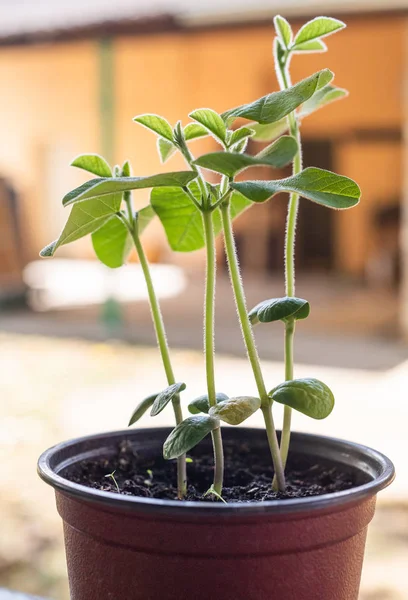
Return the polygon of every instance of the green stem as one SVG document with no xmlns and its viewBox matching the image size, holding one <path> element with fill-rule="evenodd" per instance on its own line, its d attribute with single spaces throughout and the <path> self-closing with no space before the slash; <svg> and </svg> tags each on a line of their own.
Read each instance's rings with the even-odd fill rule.
<svg viewBox="0 0 408 600">
<path fill-rule="evenodd" d="M 221 208 L 222 219 L 226 253 L 229 266 L 231 283 L 233 290 L 242 333 L 246 347 L 248 356 L 255 379 L 261 403 L 269 445 L 271 453 L 279 489 L 283 491 L 285 488 L 285 480 L 278 442 L 271 409 L 271 405 L 265 385 L 261 369 L 252 329 L 248 316 L 244 291 L 236 251 L 232 227 L 229 204 L 225 203 Z"/>
<path fill-rule="evenodd" d="M 214 319 L 215 297 L 216 267 L 216 256 L 212 212 L 206 211 L 202 213 L 206 244 L 206 274 L 205 297 L 204 336 L 204 341 L 206 368 L 207 386 L 209 405 L 216 406 L 215 368 L 214 370 Z M 224 461 L 221 428 L 219 427 L 212 432 L 215 466 L 213 487 L 216 493 L 221 495 L 223 483 Z"/>
<path fill-rule="evenodd" d="M 289 200 L 287 218 L 285 241 L 285 292 L 287 296 L 295 296 L 295 238 L 299 201 L 299 194 L 291 193 Z M 293 319 L 285 324 L 285 379 L 289 380 L 293 379 L 293 349 L 295 326 L 295 320 Z M 294 176 L 302 171 L 302 153 L 300 131 L 296 113 L 292 112 L 288 117 L 290 133 L 296 140 L 298 144 L 298 151 L 294 159 L 292 172 Z M 281 442 L 281 453 L 283 465 L 286 466 L 290 443 L 292 409 L 285 405 Z M 291 84 L 287 66 L 288 62 L 287 56 L 285 63 L 280 65 L 281 85 L 283 89 L 289 88 Z"/>
<path fill-rule="evenodd" d="M 157 340 L 161 356 L 167 379 L 168 385 L 172 385 L 176 382 L 170 358 L 169 350 L 162 316 L 157 296 L 154 287 L 148 262 L 137 229 L 137 220 L 133 220 L 133 227 L 131 233 L 140 262 L 146 283 L 148 294 L 150 307 Z M 180 500 L 185 496 L 187 483 L 185 454 L 177 459 L 177 478 L 178 496 Z M 172 400 L 173 408 L 177 425 L 181 423 L 183 419 L 179 395 Z"/>
</svg>

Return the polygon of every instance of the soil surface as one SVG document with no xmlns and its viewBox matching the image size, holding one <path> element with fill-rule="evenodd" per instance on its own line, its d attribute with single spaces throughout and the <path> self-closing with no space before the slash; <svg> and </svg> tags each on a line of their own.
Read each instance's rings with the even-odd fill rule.
<svg viewBox="0 0 408 600">
<path fill-rule="evenodd" d="M 225 502 L 251 502 L 278 499 L 288 499 L 322 495 L 349 489 L 364 482 L 356 480 L 356 473 L 344 466 L 322 461 L 311 461 L 309 457 L 290 456 L 286 470 L 287 487 L 285 492 L 274 492 L 271 488 L 273 473 L 270 456 L 260 453 L 255 454 L 245 443 L 239 447 L 226 444 L 224 449 L 225 453 L 225 478 L 222 496 Z M 176 461 L 166 461 L 161 457 L 147 458 L 134 451 L 130 442 L 126 441 L 120 444 L 115 455 L 97 460 L 82 461 L 62 474 L 70 481 L 96 489 L 127 495 L 161 499 L 177 499 L 176 480 Z M 207 450 L 199 447 L 190 451 L 187 465 L 188 483 L 187 500 L 196 501 L 221 501 L 212 494 L 204 495 L 211 486 L 213 474 L 213 455 Z"/>
</svg>

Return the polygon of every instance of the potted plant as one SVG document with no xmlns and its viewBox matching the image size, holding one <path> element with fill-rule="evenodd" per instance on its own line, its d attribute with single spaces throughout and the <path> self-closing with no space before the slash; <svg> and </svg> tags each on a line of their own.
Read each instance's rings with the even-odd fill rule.
<svg viewBox="0 0 408 600">
<path fill-rule="evenodd" d="M 113 168 L 99 155 L 80 155 L 72 164 L 97 176 L 64 196 L 63 204 L 73 208 L 61 236 L 41 252 L 42 256 L 52 256 L 58 247 L 91 233 L 96 256 L 111 268 L 121 267 L 135 246 L 146 282 L 154 327 L 168 386 L 138 403 L 128 425 L 133 425 L 149 410 L 153 417 L 172 404 L 175 420 L 175 428 L 132 429 L 71 440 L 46 451 L 39 460 L 39 474 L 56 489 L 57 507 L 63 519 L 72 600 L 114 599 L 145 600 L 205 600 L 213 596 L 228 599 L 357 600 L 367 527 L 374 513 L 376 494 L 394 479 L 393 464 L 379 452 L 351 442 L 291 432 L 291 415 L 293 408 L 315 419 L 327 418 L 334 406 L 334 395 L 326 384 L 313 378 L 295 379 L 293 363 L 293 344 L 296 321 L 309 317 L 309 302 L 295 295 L 295 229 L 300 196 L 332 209 L 349 209 L 360 201 L 360 189 L 352 179 L 317 168 L 302 168 L 301 121 L 311 113 L 347 93 L 332 85 L 333 74 L 326 68 L 293 85 L 290 79 L 290 61 L 297 53 L 325 52 L 324 38 L 346 26 L 336 18 L 318 17 L 306 23 L 295 35 L 285 18 L 275 17 L 274 62 L 281 90 L 221 114 L 209 109 L 194 110 L 186 127 L 179 122 L 173 127 L 159 115 L 140 115 L 134 120 L 158 135 L 158 149 L 163 163 L 175 152 L 183 154 L 188 170 L 133 178 L 129 163 Z M 164 325 L 140 234 L 157 214 L 173 251 L 193 251 L 205 246 L 206 258 L 204 337 L 207 390 L 188 403 L 189 417 L 182 416 L 181 400 L 188 382 L 178 381 L 173 370 Z M 278 192 L 289 192 L 285 250 L 285 296 L 263 300 L 248 312 L 234 241 L 233 219 L 250 206 L 271 199 Z M 231 398 L 217 389 L 214 366 L 214 323 L 216 268 L 215 236 L 222 231 L 239 322 L 258 393 Z M 281 320 L 284 327 L 285 381 L 266 383 L 255 344 L 253 326 Z M 236 180 L 236 175 L 253 166 L 280 168 L 292 162 L 292 176 L 267 180 Z M 193 157 L 188 142 L 210 134 L 220 146 L 219 151 Z M 150 205 L 135 212 L 131 191 L 151 187 Z M 235 428 L 256 411 L 261 411 L 266 429 Z M 276 431 L 273 415 L 274 402 L 285 405 L 282 433 Z M 245 152 L 249 140 L 267 142 L 266 148 L 254 155 Z M 219 183 L 209 182 L 203 173 L 210 171 L 219 175 Z"/>
</svg>

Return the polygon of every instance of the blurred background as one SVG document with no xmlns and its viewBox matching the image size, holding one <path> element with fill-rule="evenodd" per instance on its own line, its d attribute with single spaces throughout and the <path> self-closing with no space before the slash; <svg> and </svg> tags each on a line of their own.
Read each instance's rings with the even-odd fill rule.
<svg viewBox="0 0 408 600">
<path fill-rule="evenodd" d="M 58 235 L 68 214 L 61 206 L 62 195 L 88 178 L 68 165 L 77 154 L 100 152 L 113 164 L 129 159 L 137 176 L 185 168 L 176 155 L 165 166 L 159 163 L 154 135 L 131 122 L 133 116 L 147 112 L 162 115 L 172 124 L 181 119 L 185 125 L 193 108 L 210 107 L 220 112 L 278 89 L 272 62 L 272 17 L 279 12 L 296 27 L 320 13 L 345 19 L 349 29 L 327 39 L 329 53 L 294 57 L 291 69 L 294 82 L 328 66 L 335 74 L 335 85 L 349 89 L 350 96 L 317 112 L 302 123 L 305 165 L 316 165 L 354 178 L 362 187 L 363 199 L 357 209 L 339 213 L 301 201 L 297 242 L 297 294 L 311 301 L 311 317 L 296 327 L 296 376 L 321 377 L 335 392 L 338 406 L 327 422 L 312 422 L 296 414 L 295 428 L 361 441 L 386 453 L 395 461 L 398 477 L 392 487 L 380 496 L 377 514 L 370 531 L 361 592 L 361 600 L 408 600 L 408 477 L 407 456 L 408 318 L 408 182 L 405 165 L 407 160 L 408 0 L 352 0 L 316 2 L 305 0 L 209 0 L 195 3 L 187 0 L 58 0 L 1 0 L 0 5 L 0 366 L 0 586 L 59 600 L 68 600 L 61 527 L 53 502 L 53 492 L 38 480 L 34 469 L 39 452 L 62 439 L 125 426 L 137 401 L 165 382 L 156 350 L 143 281 L 135 256 L 127 267 L 112 272 L 94 259 L 89 238 L 61 248 L 53 261 L 38 261 L 38 251 Z M 171 254 L 159 223 L 154 222 L 143 236 L 161 302 L 177 371 L 188 384 L 190 399 L 205 390 L 202 353 L 203 253 Z M 283 247 L 287 198 L 283 195 L 242 215 L 236 222 L 237 245 L 250 307 L 265 298 L 283 295 Z M 255 391 L 237 324 L 220 238 L 218 242 L 217 351 L 217 388 L 230 394 Z M 279 324 L 256 330 L 258 346 L 271 387 L 283 379 L 282 331 Z M 218 148 L 211 137 L 191 145 L 195 155 Z M 139 207 L 146 205 L 150 196 L 142 190 L 133 196 Z M 245 175 L 274 176 L 266 169 Z M 171 417 L 162 413 L 159 418 L 165 424 Z M 256 415 L 251 424 L 262 426 Z M 151 425 L 147 417 L 140 426 Z"/>
</svg>

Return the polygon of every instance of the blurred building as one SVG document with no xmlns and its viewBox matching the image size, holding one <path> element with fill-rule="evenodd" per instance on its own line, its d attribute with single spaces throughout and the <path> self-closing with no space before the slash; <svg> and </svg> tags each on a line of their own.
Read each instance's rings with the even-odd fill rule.
<svg viewBox="0 0 408 600">
<path fill-rule="evenodd" d="M 190 110 L 207 105 L 220 112 L 278 89 L 271 58 L 272 16 L 281 12 L 297 27 L 308 17 L 321 13 L 346 19 L 349 29 L 328 39 L 329 53 L 296 57 L 292 63 L 293 80 L 299 80 L 328 65 L 336 74 L 335 84 L 348 89 L 351 96 L 316 113 L 303 122 L 305 161 L 355 178 L 362 187 L 363 200 L 358 210 L 335 213 L 306 202 L 302 202 L 298 238 L 298 266 L 305 270 L 323 270 L 383 285 L 394 285 L 399 281 L 402 261 L 399 239 L 402 218 L 403 180 L 404 85 L 408 62 L 407 43 L 408 2 L 357 1 L 313 3 L 304 0 L 266 1 L 221 0 L 195 3 L 184 0 L 140 0 L 45 2 L 28 4 L 19 0 L 3 3 L 0 24 L 0 75 L 2 83 L 0 98 L 0 178 L 7 178 L 20 200 L 20 224 L 27 258 L 36 257 L 39 249 L 56 236 L 66 217 L 59 200 L 67 190 L 83 181 L 83 175 L 67 167 L 75 154 L 98 151 L 117 163 L 130 158 L 136 174 L 145 175 L 160 170 L 177 170 L 183 164 L 176 156 L 163 167 L 158 160 L 154 135 L 131 122 L 133 116 L 147 112 L 161 114 L 173 124 L 180 118 L 186 123 Z M 281 268 L 286 200 L 278 199 L 247 212 L 237 224 L 238 240 L 243 267 L 272 273 Z M 150 254 L 157 260 L 166 256 L 166 244 L 155 228 L 149 235 Z M 63 248 L 67 256 L 84 256 L 90 251 L 86 242 Z M 212 150 L 215 141 L 195 142 L 196 152 Z M 142 205 L 149 197 L 142 192 L 137 195 Z"/>
</svg>

